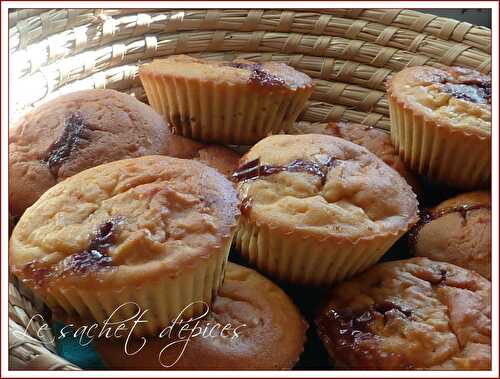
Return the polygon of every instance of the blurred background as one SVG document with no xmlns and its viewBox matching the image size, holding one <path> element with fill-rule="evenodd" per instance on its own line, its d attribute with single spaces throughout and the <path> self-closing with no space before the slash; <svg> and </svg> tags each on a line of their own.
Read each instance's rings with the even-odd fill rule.
<svg viewBox="0 0 500 379">
<path fill-rule="evenodd" d="M 468 22 L 472 24 L 479 25 L 491 28 L 491 9 L 449 9 L 438 8 L 434 9 L 414 9 L 424 13 L 428 13 L 444 17 L 452 18 L 457 20 L 462 21 Z"/>
</svg>

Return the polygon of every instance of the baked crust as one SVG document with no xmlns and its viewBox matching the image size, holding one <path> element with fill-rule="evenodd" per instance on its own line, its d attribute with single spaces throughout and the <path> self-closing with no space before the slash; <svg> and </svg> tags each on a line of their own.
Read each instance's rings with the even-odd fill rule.
<svg viewBox="0 0 500 379">
<path fill-rule="evenodd" d="M 191 339 L 178 362 L 169 369 L 184 370 L 266 370 L 289 369 L 293 367 L 301 354 L 306 337 L 307 324 L 289 297 L 277 286 L 269 280 L 255 271 L 233 263 L 228 263 L 224 282 L 211 308 L 211 312 L 198 326 L 203 329 L 217 323 L 237 328 L 238 337 L 233 339 L 218 336 L 205 338 L 198 336 Z M 109 368 L 122 370 L 153 369 L 165 370 L 158 359 L 161 351 L 165 346 L 176 340 L 175 333 L 170 337 L 149 339 L 144 348 L 139 354 L 131 356 L 124 355 L 123 340 L 113 340 L 99 339 L 96 344 L 96 348 Z M 177 344 L 165 350 L 160 359 L 167 366 L 175 362 L 184 344 Z M 140 345 L 140 341 L 133 341 L 131 350 Z"/>
<path fill-rule="evenodd" d="M 282 235 L 293 234 L 305 238 L 314 238 L 320 241 L 353 242 L 400 234 L 417 221 L 417 203 L 415 195 L 401 176 L 365 148 L 340 138 L 315 134 L 302 135 L 276 135 L 268 137 L 256 144 L 242 158 L 235 178 L 240 181 L 238 187 L 242 216 L 258 226 L 265 225 L 272 230 L 278 230 Z"/>
<path fill-rule="evenodd" d="M 238 215 L 236 194 L 232 184 L 214 169 L 195 161 L 159 156 L 149 156 L 113 162 L 86 170 L 69 178 L 48 190 L 35 204 L 26 211 L 14 230 L 9 245 L 10 270 L 30 287 L 43 292 L 54 286 L 75 286 L 82 288 L 119 289 L 153 281 L 157 277 L 174 277 L 197 267 L 226 246 L 232 237 Z"/>
<path fill-rule="evenodd" d="M 216 83 L 247 84 L 261 90 L 271 89 L 274 90 L 280 89 L 290 91 L 295 91 L 300 88 L 305 88 L 312 87 L 312 81 L 310 77 L 302 73 L 283 63 L 270 62 L 258 63 L 251 61 L 239 59 L 231 62 L 199 59 L 185 55 L 174 55 L 164 59 L 155 60 L 151 63 L 140 66 L 140 75 L 152 76 L 156 76 L 160 77 L 164 75 L 171 77 L 182 78 L 188 80 L 192 79 L 206 81 L 212 81 Z"/>
<path fill-rule="evenodd" d="M 202 161 L 226 174 L 234 170 L 239 158 L 237 154 L 223 147 L 206 145 L 178 136 L 172 135 L 161 117 L 153 109 L 130 96 L 113 90 L 84 90 L 61 96 L 38 107 L 23 119 L 16 127 L 9 131 L 9 207 L 13 216 L 18 217 L 48 189 L 63 180 L 86 169 L 117 160 L 158 154 Z"/>
<path fill-rule="evenodd" d="M 326 123 L 296 123 L 292 129 L 287 134 L 324 134 L 342 138 L 364 147 L 384 161 L 388 165 L 397 171 L 410 185 L 417 196 L 421 191 L 421 187 L 416 176 L 406 168 L 391 142 L 390 133 L 373 127 L 361 124 L 341 121 Z"/>
<path fill-rule="evenodd" d="M 446 70 L 422 66 L 418 66 L 405 69 L 395 74 L 388 82 L 387 93 L 390 98 L 404 108 L 409 108 L 414 112 L 423 117 L 425 121 L 437 127 L 445 128 L 452 132 L 460 132 L 483 140 L 491 138 L 491 78 L 476 71 L 459 67 L 451 67 Z"/>
<path fill-rule="evenodd" d="M 458 195 L 445 201 L 433 208 L 416 229 L 411 244 L 416 256 L 420 256 L 439 261 L 448 262 L 467 269 L 475 271 L 491 280 L 491 193 L 483 191 L 478 191 Z"/>
<path fill-rule="evenodd" d="M 333 289 L 325 306 L 317 318 L 318 332 L 328 351 L 339 367 L 359 369 L 487 370 L 491 368 L 491 283 L 476 273 L 447 263 L 432 261 L 426 258 L 414 258 L 408 260 L 384 263 L 377 265 L 351 280 L 340 284 Z"/>
</svg>

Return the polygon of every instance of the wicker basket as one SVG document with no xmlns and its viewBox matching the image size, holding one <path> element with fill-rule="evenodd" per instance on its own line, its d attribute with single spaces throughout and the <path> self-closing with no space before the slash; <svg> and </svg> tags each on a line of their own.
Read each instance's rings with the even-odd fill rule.
<svg viewBox="0 0 500 379">
<path fill-rule="evenodd" d="M 384 84 L 391 73 L 412 65 L 427 65 L 432 66 L 455 65 L 473 68 L 485 73 L 491 71 L 491 31 L 486 28 L 410 10 L 392 9 L 316 9 L 272 10 L 244 9 L 232 10 L 96 9 L 23 9 L 9 13 L 10 79 L 10 114 L 12 123 L 33 107 L 61 94 L 87 88 L 111 88 L 129 93 L 144 101 L 145 95 L 137 76 L 138 66 L 156 57 L 182 53 L 216 59 L 233 59 L 237 57 L 258 61 L 270 60 L 284 62 L 306 73 L 314 79 L 315 89 L 307 108 L 300 117 L 300 123 L 325 122 L 342 119 L 389 130 L 389 113 Z M 32 315 L 36 312 L 33 304 L 20 293 L 15 284 L 9 284 L 9 365 L 11 369 L 53 369 L 74 370 L 79 369 L 56 355 L 50 333 L 46 331 L 42 336 L 36 335 L 37 325 L 34 321 L 27 330 L 31 337 L 18 332 L 25 330 Z"/>
</svg>

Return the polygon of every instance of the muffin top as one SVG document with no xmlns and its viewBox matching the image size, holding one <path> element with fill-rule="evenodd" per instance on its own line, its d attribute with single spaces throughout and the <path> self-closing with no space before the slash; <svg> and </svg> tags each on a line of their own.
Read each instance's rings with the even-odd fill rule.
<svg viewBox="0 0 500 379">
<path fill-rule="evenodd" d="M 406 168 L 391 142 L 390 134 L 386 131 L 362 124 L 340 121 L 336 122 L 324 123 L 296 123 L 286 134 L 323 134 L 330 135 L 342 138 L 364 147 L 380 158 L 387 164 L 398 172 L 410 185 L 417 196 L 421 191 L 421 187 L 415 175 L 408 170 Z"/>
<path fill-rule="evenodd" d="M 462 194 L 441 203 L 430 211 L 415 228 L 412 232 L 410 241 L 416 255 L 430 258 L 439 261 L 448 262 L 477 272 L 487 278 L 491 279 L 491 255 L 492 251 L 491 240 L 491 193 L 483 191 L 479 191 Z"/>
<path fill-rule="evenodd" d="M 155 60 L 151 63 L 140 66 L 140 74 L 144 73 L 150 75 L 167 75 L 181 78 L 220 82 L 225 82 L 233 84 L 246 84 L 254 86 L 261 89 L 283 89 L 294 90 L 298 88 L 308 87 L 312 86 L 312 81 L 310 77 L 302 73 L 283 63 L 270 62 L 258 63 L 246 60 L 235 60 L 231 62 L 199 59 L 185 55 L 174 55 L 164 59 Z"/>
<path fill-rule="evenodd" d="M 437 262 L 424 258 L 414 258 L 407 260 L 379 264 L 351 280 L 340 284 L 333 289 L 329 296 L 329 300 L 317 319 L 318 331 L 326 347 L 338 366 L 356 369 L 405 369 L 460 370 L 489 369 L 491 365 L 491 283 L 478 274 L 447 263 Z"/>
<path fill-rule="evenodd" d="M 487 76 L 473 70 L 459 67 L 451 67 L 445 70 L 423 66 L 406 68 L 395 74 L 388 84 L 388 94 L 421 114 L 428 119 L 434 122 L 439 126 L 457 128 L 468 133 L 483 137 L 489 137 L 491 133 L 491 76 Z"/>
<path fill-rule="evenodd" d="M 45 103 L 34 110 L 9 132 L 9 194 L 10 206 L 13 216 L 18 217 L 48 189 L 62 180 L 88 168 L 113 161 L 147 155 L 161 154 L 204 161 L 226 172 L 232 171 L 239 157 L 228 149 L 204 145 L 181 137 L 172 135 L 161 117 L 151 108 L 129 95 L 112 90 L 84 90 L 64 95 Z"/>
<path fill-rule="evenodd" d="M 133 285 L 140 286 L 143 281 L 168 276 L 174 277 L 188 270 L 196 268 L 199 262 L 207 259 L 226 245 L 235 227 L 237 215 L 237 197 L 232 183 L 214 169 L 195 161 L 159 156 L 149 156 L 113 162 L 83 171 L 52 187 L 31 207 L 26 211 L 13 231 L 9 248 L 10 265 L 13 273 L 29 285 L 43 291 L 53 286 L 76 285 L 80 288 L 98 288 L 103 285 L 118 288 Z"/>
<path fill-rule="evenodd" d="M 260 141 L 241 159 L 239 168 L 233 176 L 239 182 L 238 187 L 242 216 L 258 224 L 264 224 L 283 233 L 300 235 L 305 238 L 311 237 L 321 240 L 331 239 L 336 241 L 347 240 L 351 242 L 399 233 L 405 230 L 417 220 L 417 203 L 415 195 L 403 178 L 367 149 L 337 137 L 314 134 L 302 135 L 274 135 Z"/>
<path fill-rule="evenodd" d="M 122 341 L 102 338 L 96 341 L 96 347 L 106 364 L 113 369 L 162 369 L 175 363 L 170 369 L 199 370 L 263 370 L 290 369 L 295 365 L 303 349 L 307 324 L 302 318 L 297 308 L 283 291 L 269 280 L 253 270 L 232 263 L 228 263 L 223 284 L 206 317 L 198 323 L 199 330 L 212 330 L 211 335 L 207 332 L 193 336 L 187 345 L 185 351 L 181 354 L 184 344 L 179 342 L 161 352 L 166 345 L 180 340 L 178 332 L 161 338 L 149 339 L 144 348 L 137 355 L 125 356 Z M 132 342 L 131 350 L 135 351 L 142 341 Z M 231 326 L 221 334 L 221 329 L 226 325 Z M 184 333 L 180 338 L 185 338 L 188 333 Z"/>
</svg>

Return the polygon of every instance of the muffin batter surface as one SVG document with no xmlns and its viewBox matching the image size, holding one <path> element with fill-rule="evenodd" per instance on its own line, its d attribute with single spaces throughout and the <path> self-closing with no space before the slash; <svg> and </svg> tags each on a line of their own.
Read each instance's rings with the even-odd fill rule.
<svg viewBox="0 0 500 379">
<path fill-rule="evenodd" d="M 342 283 L 333 289 L 328 304 L 323 310 L 317 320 L 319 331 L 327 349 L 339 366 L 362 369 L 437 369 L 452 370 L 489 369 L 491 365 L 491 283 L 477 274 L 450 264 L 432 261 L 425 258 L 415 258 L 409 260 L 384 263 L 377 266 L 347 282 Z"/>
<path fill-rule="evenodd" d="M 375 156 L 362 147 L 336 137 L 312 134 L 299 136 L 277 135 L 269 137 L 255 145 L 242 159 L 240 166 L 234 176 L 238 182 L 243 215 L 255 220 L 292 233 L 306 233 L 320 239 L 333 235 L 354 240 L 367 236 L 400 231 L 416 220 L 417 203 L 414 195 L 407 183 L 395 172 Z"/>
<path fill-rule="evenodd" d="M 236 195 L 231 183 L 215 170 L 194 161 L 158 156 L 118 161 L 81 172 L 47 191 L 34 206 L 27 210 L 14 231 L 11 239 L 9 252 L 14 274 L 43 290 L 62 281 L 68 281 L 80 287 L 92 288 L 103 281 L 116 288 L 131 284 L 140 285 L 143 277 L 166 276 L 174 277 L 186 270 L 196 267 L 198 261 L 206 259 L 226 244 L 235 226 L 237 211 Z"/>
</svg>

